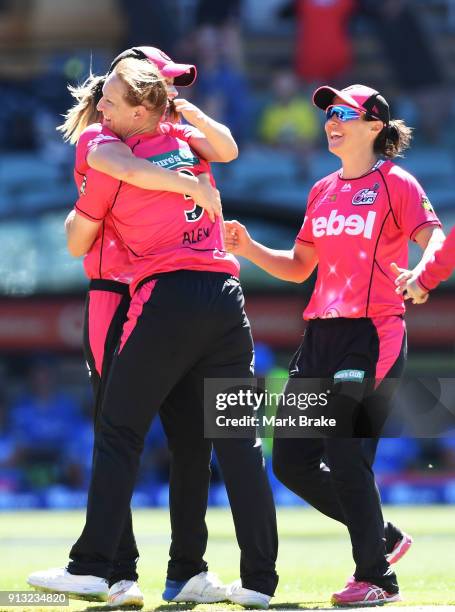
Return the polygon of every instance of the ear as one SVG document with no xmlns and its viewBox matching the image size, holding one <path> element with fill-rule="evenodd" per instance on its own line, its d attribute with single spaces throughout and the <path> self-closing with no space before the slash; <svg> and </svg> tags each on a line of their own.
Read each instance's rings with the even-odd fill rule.
<svg viewBox="0 0 455 612">
<path fill-rule="evenodd" d="M 382 122 L 378 121 L 373 121 L 375 122 L 371 122 L 371 128 L 370 126 L 371 131 L 372 131 L 378 134 L 382 129 L 383 129 L 384 125 Z"/>
<path fill-rule="evenodd" d="M 133 117 L 136 119 L 143 119 L 147 111 L 147 110 L 144 105 L 139 105 L 134 108 Z"/>
</svg>

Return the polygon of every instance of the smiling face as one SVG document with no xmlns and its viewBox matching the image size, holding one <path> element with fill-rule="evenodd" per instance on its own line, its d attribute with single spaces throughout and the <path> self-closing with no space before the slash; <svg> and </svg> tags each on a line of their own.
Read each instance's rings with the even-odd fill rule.
<svg viewBox="0 0 455 612">
<path fill-rule="evenodd" d="M 325 122 L 325 129 L 328 141 L 328 147 L 331 152 L 341 158 L 346 159 L 354 155 L 358 156 L 359 152 L 364 150 L 367 155 L 373 153 L 373 145 L 376 138 L 383 126 L 382 121 L 366 121 L 363 113 L 360 118 L 346 121 L 341 121 L 335 114 Z M 342 99 L 336 96 L 331 104 L 338 105 L 347 105 Z"/>
<path fill-rule="evenodd" d="M 107 78 L 103 88 L 103 94 L 97 105 L 97 110 L 103 114 L 103 124 L 123 139 L 127 138 L 137 127 L 138 107 L 131 106 L 126 99 L 126 87 L 117 74 L 113 73 Z"/>
</svg>

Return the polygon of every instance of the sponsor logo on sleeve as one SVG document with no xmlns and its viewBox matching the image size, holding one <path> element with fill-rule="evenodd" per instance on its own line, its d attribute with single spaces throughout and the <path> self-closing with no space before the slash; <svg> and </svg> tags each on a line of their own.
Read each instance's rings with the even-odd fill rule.
<svg viewBox="0 0 455 612">
<path fill-rule="evenodd" d="M 356 192 L 352 199 L 352 204 L 357 206 L 362 205 L 372 205 L 375 201 L 377 197 L 379 189 L 379 184 L 375 183 L 372 188 L 365 188 L 360 190 Z"/>
<path fill-rule="evenodd" d="M 434 213 L 434 210 L 431 203 L 426 195 L 422 195 L 421 202 L 421 204 L 424 210 Z"/>
</svg>

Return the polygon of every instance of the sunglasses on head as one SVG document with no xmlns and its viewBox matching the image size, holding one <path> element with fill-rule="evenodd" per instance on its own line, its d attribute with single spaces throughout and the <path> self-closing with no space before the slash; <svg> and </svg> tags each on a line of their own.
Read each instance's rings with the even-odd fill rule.
<svg viewBox="0 0 455 612">
<path fill-rule="evenodd" d="M 326 110 L 326 119 L 328 120 L 335 116 L 342 122 L 359 119 L 364 112 L 358 110 L 348 106 L 344 105 L 330 105 Z"/>
</svg>

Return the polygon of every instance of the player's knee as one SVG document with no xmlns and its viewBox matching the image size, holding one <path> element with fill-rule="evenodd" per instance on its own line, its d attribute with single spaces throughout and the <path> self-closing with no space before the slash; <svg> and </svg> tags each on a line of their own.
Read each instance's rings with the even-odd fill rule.
<svg viewBox="0 0 455 612">
<path fill-rule="evenodd" d="M 96 427 L 95 438 L 96 446 L 101 447 L 116 449 L 120 452 L 128 450 L 140 454 L 143 449 L 145 436 L 132 428 L 124 424 L 120 424 L 113 421 L 102 412 L 98 419 Z"/>
<path fill-rule="evenodd" d="M 168 448 L 172 459 L 176 461 L 183 462 L 187 461 L 192 463 L 209 464 L 211 460 L 212 450 L 212 446 L 210 442 L 205 440 L 204 441 L 195 443 L 191 438 L 191 440 L 168 437 Z"/>
</svg>

